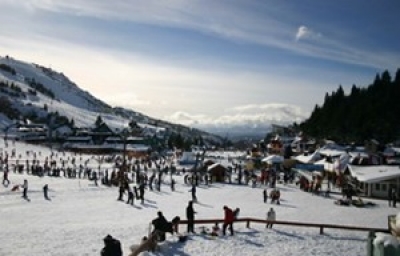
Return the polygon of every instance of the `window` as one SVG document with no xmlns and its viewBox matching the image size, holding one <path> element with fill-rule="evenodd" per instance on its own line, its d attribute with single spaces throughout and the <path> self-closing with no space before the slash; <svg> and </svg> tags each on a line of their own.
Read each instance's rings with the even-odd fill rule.
<svg viewBox="0 0 400 256">
<path fill-rule="evenodd" d="M 387 191 L 387 184 L 382 184 L 381 189 L 383 191 Z"/>
<path fill-rule="evenodd" d="M 380 191 L 381 189 L 381 184 L 377 183 L 375 185 L 375 189 L 376 191 Z"/>
</svg>

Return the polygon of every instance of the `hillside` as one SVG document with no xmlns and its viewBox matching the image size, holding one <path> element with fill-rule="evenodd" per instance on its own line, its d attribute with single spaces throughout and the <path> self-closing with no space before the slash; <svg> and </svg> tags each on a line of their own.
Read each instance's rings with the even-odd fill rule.
<svg viewBox="0 0 400 256">
<path fill-rule="evenodd" d="M 92 127 L 99 115 L 108 126 L 117 129 L 127 127 L 128 123 L 132 121 L 136 122 L 140 127 L 148 127 L 168 129 L 172 133 L 180 134 L 185 138 L 193 139 L 200 137 L 206 140 L 221 143 L 221 138 L 203 131 L 155 119 L 137 112 L 119 107 L 112 107 L 106 103 L 96 98 L 88 92 L 83 90 L 62 73 L 53 70 L 34 63 L 28 63 L 14 59 L 11 57 L 8 56 L 4 57 L 0 57 L 0 129 L 5 129 L 17 120 L 29 120 L 33 122 L 43 123 L 58 122 L 54 125 L 67 123 L 76 127 Z"/>
<path fill-rule="evenodd" d="M 376 75 L 375 79 L 372 84 L 364 88 L 353 86 L 349 95 L 345 95 L 343 88 L 340 86 L 337 91 L 330 94 L 326 94 L 324 102 L 322 106 L 316 105 L 311 115 L 307 120 L 300 124 L 300 128 L 309 135 L 319 138 L 328 138 L 343 142 L 362 142 L 368 139 L 376 139 L 382 143 L 386 143 L 400 140 L 400 119 L 397 117 L 400 109 L 400 69 L 398 69 L 393 80 L 388 71 Z"/>
</svg>

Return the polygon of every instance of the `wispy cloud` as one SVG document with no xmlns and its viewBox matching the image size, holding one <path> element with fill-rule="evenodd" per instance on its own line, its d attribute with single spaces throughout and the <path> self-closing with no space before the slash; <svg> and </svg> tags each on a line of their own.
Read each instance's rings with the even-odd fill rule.
<svg viewBox="0 0 400 256">
<path fill-rule="evenodd" d="M 305 26 L 300 26 L 297 31 L 295 38 L 296 41 L 298 41 L 302 39 L 316 39 L 321 37 L 322 35 L 319 33 L 313 31 L 307 27 Z"/>
<path fill-rule="evenodd" d="M 145 1 L 134 1 L 116 0 L 111 2 L 103 0 L 77 0 L 61 1 L 39 0 L 28 0 L 23 3 L 26 8 L 72 15 L 92 17 L 107 20 L 122 20 L 142 24 L 148 24 L 160 27 L 180 28 L 193 30 L 231 40 L 277 48 L 308 56 L 345 63 L 376 68 L 396 68 L 400 57 L 399 52 L 386 52 L 382 49 L 363 49 L 363 45 L 352 45 L 343 38 L 334 38 L 329 31 L 315 31 L 304 25 L 296 26 L 301 20 L 308 18 L 285 9 L 285 4 L 281 3 L 272 5 L 267 3 L 258 3 L 238 0 L 232 1 L 214 1 L 210 0 L 196 1 L 184 1 L 180 0 L 166 1 L 149 0 Z M 323 33 L 323 40 L 300 44 L 296 43 L 304 40 L 321 38 Z M 21 2 L 5 1 L 9 4 L 21 5 Z M 327 23 L 325 29 L 332 29 Z M 292 41 L 295 34 L 295 42 Z"/>
<path fill-rule="evenodd" d="M 206 38 L 217 39 L 227 45 L 243 46 L 243 50 L 256 48 L 280 50 L 288 55 L 311 56 L 319 60 L 330 60 L 365 67 L 398 68 L 399 52 L 363 49 L 363 45 L 349 44 L 344 37 L 335 36 L 324 24 L 316 25 L 300 14 L 295 15 L 286 9 L 283 1 L 277 1 L 274 6 L 267 3 L 243 0 L 195 0 L 191 1 L 181 0 L 165 1 L 151 0 L 141 1 L 71 0 L 67 1 L 35 0 L 18 1 L 0 0 L 0 8 L 3 12 L 0 21 L 8 26 L 0 26 L 0 51 L 24 60 L 36 62 L 63 72 L 79 85 L 111 105 L 128 107 L 155 117 L 190 125 L 208 125 L 257 124 L 272 122 L 292 122 L 302 118 L 322 99 L 326 91 L 333 90 L 344 81 L 358 84 L 354 77 L 343 71 L 338 74 L 330 70 L 323 71 L 317 67 L 305 67 L 293 64 L 289 61 L 281 65 L 275 65 L 274 60 L 264 62 L 259 66 L 251 60 L 246 62 L 241 59 L 234 61 L 218 56 L 205 56 L 207 52 L 193 47 L 193 59 L 182 56 L 169 58 L 151 53 L 151 49 L 165 48 L 164 42 L 149 39 L 150 52 L 145 54 L 135 48 L 135 40 L 130 40 L 127 47 L 121 48 L 116 44 L 118 40 L 125 41 L 127 34 L 114 32 L 119 38 L 110 37 L 107 30 L 99 26 L 92 30 L 84 21 L 95 24 L 99 21 L 109 24 L 122 24 L 129 27 L 143 24 L 152 28 L 172 30 L 175 37 L 178 32 L 194 32 Z M 179 49 L 165 49 L 170 51 L 179 56 Z M 81 38 L 96 38 L 87 42 Z M 347 76 L 346 79 L 337 80 L 339 76 Z M 105 40 L 109 44 L 99 44 Z M 297 109 L 296 104 L 303 108 Z"/>
</svg>

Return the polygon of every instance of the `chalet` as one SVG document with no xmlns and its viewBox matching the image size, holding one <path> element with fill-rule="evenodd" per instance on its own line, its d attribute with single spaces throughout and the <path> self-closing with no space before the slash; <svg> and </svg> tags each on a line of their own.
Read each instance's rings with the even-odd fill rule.
<svg viewBox="0 0 400 256">
<path fill-rule="evenodd" d="M 225 175 L 227 174 L 228 168 L 219 163 L 215 163 L 207 167 L 207 170 L 211 178 L 214 182 L 224 182 L 225 180 Z"/>
<path fill-rule="evenodd" d="M 101 124 L 90 131 L 89 134 L 92 138 L 93 142 L 96 144 L 102 144 L 105 140 L 108 137 L 117 135 L 115 134 L 117 133 L 106 124 L 105 123 L 101 123 Z"/>
<path fill-rule="evenodd" d="M 366 166 L 348 165 L 346 173 L 349 174 L 358 185 L 361 190 L 361 195 L 371 197 L 383 198 L 387 198 L 388 194 L 389 188 L 394 187 L 399 195 L 400 191 L 400 166 L 388 165 L 372 165 Z"/>
<path fill-rule="evenodd" d="M 73 130 L 70 126 L 63 124 L 65 125 L 62 125 L 52 129 L 51 131 L 51 135 L 49 137 L 56 140 L 64 140 L 69 137 L 73 135 L 74 131 Z"/>
<path fill-rule="evenodd" d="M 15 126 L 9 129 L 8 132 L 9 136 L 12 135 L 17 140 L 23 140 L 29 142 L 39 142 L 37 143 L 43 142 L 47 140 L 48 130 L 47 126 L 44 124 L 22 124 L 20 123 Z"/>
</svg>

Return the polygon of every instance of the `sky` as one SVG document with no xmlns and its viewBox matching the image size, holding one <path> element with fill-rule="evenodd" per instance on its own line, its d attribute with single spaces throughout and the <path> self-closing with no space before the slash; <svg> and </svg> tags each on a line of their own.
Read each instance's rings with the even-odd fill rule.
<svg viewBox="0 0 400 256">
<path fill-rule="evenodd" d="M 353 84 L 365 87 L 372 82 L 376 74 L 387 70 L 393 74 L 399 66 L 400 54 L 398 29 L 400 21 L 397 17 L 400 4 L 397 0 L 335 1 L 223 0 L 219 1 L 205 0 L 172 0 L 168 1 L 140 0 L 76 0 L 64 1 L 42 0 L 0 0 L 1 17 L 0 38 L 0 55 L 40 64 L 62 72 L 81 87 L 112 106 L 126 107 L 153 117 L 188 125 L 221 123 L 228 124 L 246 123 L 253 120 L 280 121 L 299 121 L 308 117 L 316 104 L 322 104 L 325 94 L 334 91 L 341 85 L 347 93 Z"/>
<path fill-rule="evenodd" d="M 11 171 L 9 174 L 10 186 L 0 185 L 0 241 L 0 255 L 26 256 L 50 256 L 54 255 L 79 256 L 100 255 L 104 237 L 109 234 L 121 241 L 124 255 L 128 255 L 130 246 L 138 244 L 143 236 L 148 235 L 150 221 L 156 217 L 158 211 L 162 211 L 168 220 L 178 215 L 185 220 L 185 209 L 191 197 L 190 186 L 183 183 L 183 175 L 173 176 L 176 181 L 176 190 L 172 192 L 169 185 L 170 175 L 164 177 L 160 192 L 146 190 L 144 205 L 137 201 L 132 206 L 124 202 L 117 201 L 118 187 L 95 186 L 93 181 L 85 179 L 70 179 L 62 177 L 39 177 Z M 233 208 L 240 208 L 239 217 L 266 218 L 266 212 L 272 207 L 276 211 L 277 220 L 346 225 L 379 228 L 387 228 L 387 215 L 400 215 L 398 208 L 388 207 L 387 201 L 368 198 L 364 198 L 364 202 L 373 202 L 374 206 L 365 208 L 338 206 L 333 202 L 342 196 L 334 193 L 328 198 L 302 191 L 294 184 L 276 184 L 281 192 L 281 205 L 264 203 L 262 195 L 265 186 L 258 186 L 254 188 L 245 185 L 214 183 L 208 186 L 201 183 L 197 190 L 198 203 L 194 203 L 195 219 L 223 219 L 223 205 Z M 319 235 L 319 228 L 304 228 L 292 226 L 274 225 L 272 229 L 265 229 L 265 225 L 253 223 L 247 229 L 245 223 L 234 223 L 235 235 L 215 238 L 200 234 L 202 225 L 195 225 L 196 234 L 190 236 L 186 243 L 179 243 L 176 235 L 167 234 L 167 240 L 160 245 L 161 252 L 141 254 L 146 256 L 167 255 L 185 256 L 242 255 L 277 255 L 288 256 L 321 255 L 340 256 L 344 255 L 361 256 L 367 255 L 367 232 L 358 232 L 347 230 L 324 229 L 324 235 Z M 0 153 L 9 155 L 9 164 L 14 164 L 17 158 L 11 156 L 13 149 L 19 159 L 32 161 L 36 151 L 36 159 L 42 162 L 53 153 L 57 166 L 61 167 L 60 159 L 65 160 L 66 166 L 72 166 L 71 162 L 74 155 L 67 152 L 62 153 L 43 147 L 18 142 L 14 144 L 10 142 L 6 147 L 2 138 L 0 144 Z M 208 156 L 223 156 L 217 160 L 224 165 L 228 164 L 227 157 L 241 156 L 242 152 L 207 152 Z M 77 163 L 88 161 L 88 167 L 97 169 L 99 156 L 83 155 L 81 159 L 75 155 Z M 28 182 L 28 201 L 20 197 L 23 191 L 11 191 L 12 187 L 22 184 L 25 178 Z M 42 189 L 48 183 L 50 200 L 44 200 Z M 114 169 L 110 164 L 102 163 L 100 169 Z M 185 234 L 187 225 L 182 225 L 178 228 L 181 234 Z"/>
</svg>

